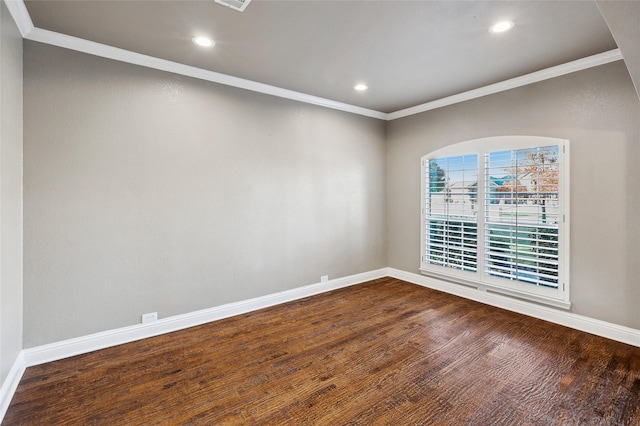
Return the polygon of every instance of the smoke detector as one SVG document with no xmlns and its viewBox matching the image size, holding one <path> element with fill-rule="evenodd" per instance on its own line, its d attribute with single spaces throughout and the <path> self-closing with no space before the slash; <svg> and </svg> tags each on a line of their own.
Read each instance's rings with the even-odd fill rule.
<svg viewBox="0 0 640 426">
<path fill-rule="evenodd" d="M 226 6 L 238 11 L 242 12 L 247 6 L 250 2 L 252 0 L 215 0 L 215 2 Z"/>
</svg>

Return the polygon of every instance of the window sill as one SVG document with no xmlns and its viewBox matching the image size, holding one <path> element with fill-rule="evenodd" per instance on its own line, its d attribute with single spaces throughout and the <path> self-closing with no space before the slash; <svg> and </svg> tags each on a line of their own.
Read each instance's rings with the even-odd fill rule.
<svg viewBox="0 0 640 426">
<path fill-rule="evenodd" d="M 421 268 L 420 270 L 423 275 L 427 276 L 451 283 L 458 284 L 473 288 L 480 292 L 487 292 L 494 293 L 518 299 L 567 310 L 571 309 L 571 302 L 548 298 L 541 296 L 525 293 L 485 283 L 481 283 L 435 272 Z"/>
</svg>

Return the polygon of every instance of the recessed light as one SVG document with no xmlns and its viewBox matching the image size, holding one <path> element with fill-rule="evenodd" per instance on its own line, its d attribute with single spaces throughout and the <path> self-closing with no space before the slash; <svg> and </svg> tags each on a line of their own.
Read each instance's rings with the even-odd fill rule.
<svg viewBox="0 0 640 426">
<path fill-rule="evenodd" d="M 211 47 L 215 45 L 215 43 L 212 39 L 205 37 L 201 36 L 197 36 L 192 38 L 193 43 L 199 46 L 206 47 Z"/>
<path fill-rule="evenodd" d="M 513 28 L 514 26 L 514 22 L 510 21 L 503 21 L 495 24 L 491 26 L 489 31 L 493 33 L 500 33 L 505 32 Z"/>
<path fill-rule="evenodd" d="M 354 86 L 354 89 L 358 91 L 364 91 L 368 89 L 368 86 L 364 84 L 361 83 Z"/>
</svg>

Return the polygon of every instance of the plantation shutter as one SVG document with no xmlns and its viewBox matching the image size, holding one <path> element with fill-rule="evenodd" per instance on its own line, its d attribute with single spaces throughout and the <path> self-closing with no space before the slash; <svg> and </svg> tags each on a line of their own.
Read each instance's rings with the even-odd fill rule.
<svg viewBox="0 0 640 426">
<path fill-rule="evenodd" d="M 485 225 L 484 246 L 485 250 L 484 265 L 485 275 L 503 278 L 537 286 L 558 288 L 558 236 L 560 215 L 559 210 L 559 188 L 558 183 L 559 169 L 558 146 L 548 146 L 515 150 L 489 152 L 485 154 L 485 192 L 484 209 Z"/>
<path fill-rule="evenodd" d="M 425 257 L 424 261 L 428 263 L 466 271 L 477 271 L 478 265 L 478 230 L 477 226 L 478 176 L 478 154 L 430 159 L 425 166 L 426 191 L 425 198 Z"/>
</svg>

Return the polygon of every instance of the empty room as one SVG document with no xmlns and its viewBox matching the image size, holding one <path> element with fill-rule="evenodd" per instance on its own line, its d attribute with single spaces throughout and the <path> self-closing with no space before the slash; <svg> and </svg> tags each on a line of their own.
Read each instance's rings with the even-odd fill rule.
<svg viewBox="0 0 640 426">
<path fill-rule="evenodd" d="M 165 0 L 0 0 L 0 424 L 14 425 L 640 425 L 640 1 Z"/>
</svg>

